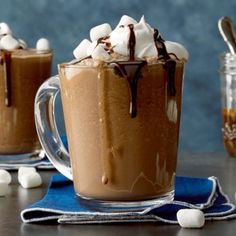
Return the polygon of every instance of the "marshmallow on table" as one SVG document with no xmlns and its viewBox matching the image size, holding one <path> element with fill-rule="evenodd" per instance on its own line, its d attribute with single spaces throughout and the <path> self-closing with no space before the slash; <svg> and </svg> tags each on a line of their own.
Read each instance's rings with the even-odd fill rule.
<svg viewBox="0 0 236 236">
<path fill-rule="evenodd" d="M 15 39 L 12 35 L 8 34 L 8 35 L 3 36 L 0 41 L 0 43 L 1 47 L 5 49 L 6 50 L 13 50 L 19 48 L 20 44 L 19 44 L 18 40 Z"/>
<path fill-rule="evenodd" d="M 36 45 L 36 49 L 39 50 L 49 50 L 50 48 L 50 42 L 45 38 L 41 38 L 37 41 Z"/>
<path fill-rule="evenodd" d="M 91 42 L 87 39 L 83 39 L 85 40 L 82 40 L 80 44 L 74 49 L 73 54 L 74 55 L 76 59 L 82 59 L 88 56 L 88 55 L 87 51 L 91 44 Z"/>
<path fill-rule="evenodd" d="M 203 213 L 201 210 L 197 209 L 182 209 L 177 212 L 177 217 L 178 223 L 179 223 L 181 227 L 186 228 L 199 228 L 203 227 L 205 222 L 205 218 Z"/>
<path fill-rule="evenodd" d="M 0 182 L 3 182 L 7 184 L 7 185 L 11 183 L 12 179 L 12 178 L 9 172 L 3 169 L 0 169 Z"/>
<path fill-rule="evenodd" d="M 42 184 L 42 180 L 41 177 L 38 172 L 33 172 L 29 173 L 25 173 L 21 176 L 20 181 L 21 186 L 24 188 L 34 188 L 40 186 Z"/>
<path fill-rule="evenodd" d="M 100 38 L 102 38 L 108 36 L 112 31 L 111 26 L 107 23 L 106 23 L 93 27 L 90 31 L 90 37 L 92 41 L 96 41 Z"/>
<path fill-rule="evenodd" d="M 36 172 L 36 169 L 33 167 L 20 167 L 18 170 L 18 182 L 21 183 L 21 179 L 23 175 L 30 173 L 32 173 Z"/>
</svg>

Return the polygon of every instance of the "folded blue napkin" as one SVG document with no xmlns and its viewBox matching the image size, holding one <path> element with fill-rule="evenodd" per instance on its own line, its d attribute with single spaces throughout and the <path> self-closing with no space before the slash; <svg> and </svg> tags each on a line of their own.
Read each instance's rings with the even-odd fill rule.
<svg viewBox="0 0 236 236">
<path fill-rule="evenodd" d="M 1 169 L 12 170 L 16 170 L 20 167 L 24 166 L 25 167 L 35 167 L 39 169 L 51 169 L 55 168 L 53 166 L 45 154 L 44 150 L 39 152 L 34 153 L 36 154 L 28 154 L 8 155 L 0 155 L 0 167 Z"/>
<path fill-rule="evenodd" d="M 130 222 L 156 222 L 160 221 L 166 223 L 177 224 L 176 214 L 179 209 L 190 208 L 200 209 L 204 212 L 206 220 L 220 220 L 234 218 L 236 217 L 236 208 L 229 200 L 227 196 L 223 193 L 222 189 L 216 177 L 202 178 L 181 177 L 179 176 L 176 177 L 175 197 L 174 201 L 169 202 L 158 205 L 153 205 L 148 207 L 144 210 L 128 212 L 117 212 L 117 208 L 115 212 L 103 212 L 86 207 L 82 204 L 74 192 L 73 183 L 63 176 L 59 174 L 53 176 L 47 193 L 43 199 L 27 208 L 21 212 L 22 221 L 27 223 L 38 222 L 55 221 L 62 224 L 84 224 Z"/>
</svg>

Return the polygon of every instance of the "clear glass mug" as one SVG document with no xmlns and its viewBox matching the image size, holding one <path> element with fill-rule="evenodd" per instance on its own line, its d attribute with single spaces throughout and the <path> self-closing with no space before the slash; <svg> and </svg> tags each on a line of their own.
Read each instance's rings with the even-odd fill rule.
<svg viewBox="0 0 236 236">
<path fill-rule="evenodd" d="M 51 50 L 21 49 L 17 49 L 12 51 L 0 50 L 0 157 L 1 163 L 13 163 L 14 161 L 18 162 L 23 159 L 38 155 L 41 150 L 41 146 L 37 136 L 34 119 L 34 100 L 37 90 L 44 81 L 51 76 L 52 52 Z"/>
<path fill-rule="evenodd" d="M 172 200 L 174 195 L 174 181 L 177 158 L 183 81 L 184 63 L 177 61 L 175 77 L 176 96 L 169 95 L 167 87 L 166 72 L 162 62 L 145 66 L 142 70 L 142 77 L 138 80 L 137 99 L 137 116 L 133 118 L 129 114 L 130 104 L 130 92 L 127 85 L 127 81 L 114 72 L 114 68 L 110 66 L 99 68 L 79 65 L 63 64 L 58 65 L 59 74 L 46 81 L 39 89 L 35 99 L 35 117 L 36 127 L 41 144 L 52 163 L 61 173 L 73 181 L 76 194 L 87 204 L 103 208 L 128 207 L 132 206 L 132 209 L 143 207 L 159 202 Z M 61 97 L 69 149 L 69 154 L 60 137 L 56 124 L 55 99 L 60 92 Z"/>
<path fill-rule="evenodd" d="M 236 157 L 236 55 L 229 53 L 224 53 L 220 55 L 220 67 L 221 89 L 222 112 L 223 128 L 222 126 L 223 139 L 225 148 L 229 155 L 229 156 Z"/>
</svg>

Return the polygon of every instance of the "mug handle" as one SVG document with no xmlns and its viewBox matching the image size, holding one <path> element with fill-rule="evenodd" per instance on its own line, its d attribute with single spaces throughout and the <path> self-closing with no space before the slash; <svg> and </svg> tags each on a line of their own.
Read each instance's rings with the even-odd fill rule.
<svg viewBox="0 0 236 236">
<path fill-rule="evenodd" d="M 34 108 L 36 129 L 38 134 L 39 140 L 42 146 L 45 151 L 47 156 L 57 170 L 65 176 L 71 180 L 72 180 L 72 171 L 70 161 L 69 153 L 64 146 L 56 125 L 55 116 L 55 101 L 56 97 L 60 92 L 60 84 L 58 76 L 53 76 L 44 82 L 40 87 L 37 92 L 35 99 L 35 104 Z"/>
</svg>

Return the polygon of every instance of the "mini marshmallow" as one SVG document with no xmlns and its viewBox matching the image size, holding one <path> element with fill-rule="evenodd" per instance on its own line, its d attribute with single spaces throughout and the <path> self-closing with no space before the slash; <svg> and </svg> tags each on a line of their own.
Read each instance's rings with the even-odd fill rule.
<svg viewBox="0 0 236 236">
<path fill-rule="evenodd" d="M 0 169 L 0 182 L 6 182 L 4 183 L 10 184 L 12 180 L 12 178 L 9 172 L 3 169 Z"/>
<path fill-rule="evenodd" d="M 85 39 L 82 41 L 81 42 L 75 49 L 74 48 L 73 55 L 74 55 L 76 59 L 80 59 L 84 58 L 88 56 L 87 51 L 87 50 L 91 44 L 91 42 L 89 40 Z"/>
<path fill-rule="evenodd" d="M 93 41 L 95 42 L 90 43 L 89 47 L 87 49 L 87 55 L 91 55 L 98 44 L 97 41 Z"/>
<path fill-rule="evenodd" d="M 35 173 L 36 171 L 37 170 L 33 167 L 20 167 L 18 170 L 18 182 L 21 183 L 21 179 L 23 175 L 31 173 Z"/>
<path fill-rule="evenodd" d="M 37 41 L 36 45 L 36 49 L 39 50 L 49 50 L 50 48 L 50 44 L 49 40 L 48 40 L 45 38 L 41 38 Z"/>
<path fill-rule="evenodd" d="M 112 31 L 111 26 L 107 23 L 106 23 L 93 27 L 90 31 L 90 37 L 92 41 L 96 41 L 100 38 L 102 38 L 108 36 Z"/>
<path fill-rule="evenodd" d="M 19 43 L 12 35 L 8 34 L 8 35 L 3 36 L 0 41 L 1 46 L 6 50 L 13 50 L 19 48 L 20 44 Z"/>
<path fill-rule="evenodd" d="M 21 176 L 20 181 L 21 186 L 24 188 L 34 188 L 40 186 L 42 184 L 42 180 L 40 174 L 37 172 L 33 172 L 29 173 L 25 173 Z"/>
<path fill-rule="evenodd" d="M 19 44 L 20 48 L 25 49 L 27 48 L 27 45 L 25 41 L 21 39 L 18 39 Z"/>
<path fill-rule="evenodd" d="M 205 218 L 203 213 L 201 210 L 197 209 L 182 209 L 177 212 L 177 217 L 178 223 L 179 223 L 181 227 L 186 228 L 199 228 L 203 227 L 205 222 Z"/>
<path fill-rule="evenodd" d="M 8 194 L 9 190 L 8 184 L 5 182 L 1 182 L 0 180 L 0 197 L 6 196 Z"/>
<path fill-rule="evenodd" d="M 5 22 L 1 22 L 0 25 L 0 37 L 4 35 L 11 34 L 12 34 L 12 32 L 9 27 Z"/>
<path fill-rule="evenodd" d="M 97 45 L 97 47 L 93 50 L 92 55 L 91 55 L 94 60 L 97 60 L 108 61 L 112 58 L 111 57 L 105 50 L 101 45 Z"/>
</svg>

